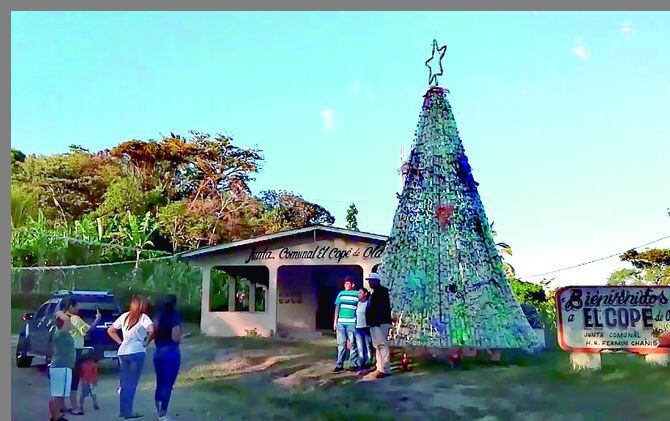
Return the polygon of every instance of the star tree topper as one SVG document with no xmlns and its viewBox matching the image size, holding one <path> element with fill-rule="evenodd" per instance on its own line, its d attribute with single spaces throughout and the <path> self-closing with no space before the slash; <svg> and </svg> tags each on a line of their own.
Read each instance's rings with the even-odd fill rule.
<svg viewBox="0 0 670 421">
<path fill-rule="evenodd" d="M 439 47 L 437 41 L 433 39 L 432 50 L 432 54 L 430 58 L 425 62 L 425 66 L 429 68 L 429 85 L 432 85 L 434 80 L 436 87 L 438 84 L 437 76 L 443 76 L 443 71 L 442 60 L 446 52 L 447 47 L 446 45 Z M 436 52 L 439 52 L 439 58 L 436 63 L 429 64 L 435 59 Z M 439 66 L 439 72 L 433 71 L 433 66 Z"/>
</svg>

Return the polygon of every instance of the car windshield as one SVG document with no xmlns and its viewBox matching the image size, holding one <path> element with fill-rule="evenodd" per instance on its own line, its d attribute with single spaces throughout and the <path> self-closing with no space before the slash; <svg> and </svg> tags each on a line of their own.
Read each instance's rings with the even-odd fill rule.
<svg viewBox="0 0 670 421">
<path fill-rule="evenodd" d="M 96 312 L 95 308 L 89 309 L 80 308 L 78 311 L 79 316 L 86 320 L 95 318 Z M 107 318 L 115 316 L 118 316 L 119 312 L 115 309 L 108 309 L 100 308 L 101 315 Z"/>
<path fill-rule="evenodd" d="M 74 296 L 78 303 L 78 312 L 80 316 L 87 319 L 90 318 L 94 318 L 96 313 L 96 309 L 100 309 L 102 316 L 109 317 L 120 314 L 120 310 L 113 297 L 109 296 L 100 297 L 90 296 Z"/>
</svg>

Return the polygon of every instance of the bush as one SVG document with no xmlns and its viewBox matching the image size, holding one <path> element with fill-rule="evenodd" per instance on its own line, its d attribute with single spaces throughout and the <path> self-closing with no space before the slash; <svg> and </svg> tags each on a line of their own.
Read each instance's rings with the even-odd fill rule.
<svg viewBox="0 0 670 421">
<path fill-rule="evenodd" d="M 123 311 L 127 311 L 132 297 L 134 295 L 141 295 L 148 300 L 151 314 L 155 315 L 157 311 L 156 304 L 158 299 L 165 295 L 165 293 L 150 291 L 129 290 L 128 289 L 114 291 L 114 294 L 119 304 Z M 178 300 L 178 309 L 182 314 L 182 322 L 191 323 L 199 324 L 201 313 L 199 305 L 180 303 Z"/>
<path fill-rule="evenodd" d="M 22 314 L 26 312 L 34 312 L 46 301 L 51 298 L 51 294 L 39 293 L 33 293 L 25 294 L 21 293 L 19 294 L 12 294 L 11 301 L 12 314 Z M 155 306 L 156 300 L 164 294 L 159 293 L 144 291 L 125 290 L 118 290 L 113 292 L 118 303 L 123 311 L 127 311 L 132 296 L 138 294 L 144 296 L 149 301 L 151 315 L 155 314 Z M 201 315 L 200 305 L 178 304 L 178 309 L 182 315 L 182 322 L 189 323 L 199 324 Z"/>
<path fill-rule="evenodd" d="M 521 307 L 530 325 L 534 329 L 541 329 L 545 326 L 541 316 L 536 307 L 531 304 L 526 303 L 522 303 Z"/>
<path fill-rule="evenodd" d="M 186 262 L 175 257 L 170 259 L 141 261 L 137 270 L 134 262 L 111 265 L 97 265 L 70 269 L 42 271 L 32 271 L 28 269 L 12 268 L 12 294 L 29 291 L 33 293 L 46 294 L 62 289 L 94 290 L 113 291 L 119 298 L 121 304 L 127 303 L 134 292 L 142 292 L 148 297 L 158 294 L 169 293 L 177 295 L 180 303 L 200 306 L 200 292 L 202 279 L 200 269 L 190 265 Z"/>
<path fill-rule="evenodd" d="M 182 321 L 188 323 L 200 324 L 201 312 L 200 307 L 190 306 L 182 306 L 178 308 L 182 314 Z"/>
<path fill-rule="evenodd" d="M 35 293 L 22 293 L 18 294 L 12 294 L 11 299 L 11 309 L 20 309 L 28 311 L 35 311 L 46 301 L 51 297 L 51 294 Z"/>
</svg>

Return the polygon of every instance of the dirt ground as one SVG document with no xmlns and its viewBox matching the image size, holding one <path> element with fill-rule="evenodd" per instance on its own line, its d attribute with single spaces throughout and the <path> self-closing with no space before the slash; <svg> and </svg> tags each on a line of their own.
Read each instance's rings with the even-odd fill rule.
<svg viewBox="0 0 670 421">
<path fill-rule="evenodd" d="M 628 355 L 608 355 L 603 357 L 603 370 L 596 373 L 576 373 L 569 371 L 568 356 L 561 352 L 550 352 L 531 357 L 503 353 L 503 362 L 495 364 L 478 359 L 466 360 L 458 367 L 432 360 L 413 360 L 413 371 L 406 373 L 395 371 L 391 377 L 368 382 L 362 381 L 352 373 L 333 374 L 334 341 L 330 338 L 308 341 L 251 338 L 211 339 L 196 334 L 185 339 L 182 348 L 183 364 L 170 407 L 171 416 L 177 420 L 270 419 L 435 419 L 535 420 L 650 419 L 667 420 L 670 407 L 670 370 L 645 366 L 639 357 Z M 31 369 L 17 369 L 12 360 L 12 412 L 14 420 L 47 419 L 48 378 L 37 360 Z M 89 403 L 84 416 L 69 416 L 69 420 L 115 420 L 118 412 L 118 374 L 113 364 L 105 366 L 99 386 L 100 411 L 93 411 Z M 150 350 L 136 401 L 136 409 L 148 419 L 156 419 L 153 405 L 154 379 Z"/>
</svg>

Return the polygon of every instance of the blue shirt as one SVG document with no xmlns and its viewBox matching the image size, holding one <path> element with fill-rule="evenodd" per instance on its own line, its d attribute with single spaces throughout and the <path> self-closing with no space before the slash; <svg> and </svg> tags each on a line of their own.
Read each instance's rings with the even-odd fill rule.
<svg viewBox="0 0 670 421">
<path fill-rule="evenodd" d="M 155 342 L 157 347 L 163 346 L 178 345 L 178 342 L 172 341 L 172 331 L 173 327 L 181 325 L 181 314 L 177 311 L 173 311 L 159 314 L 156 325 Z"/>
</svg>

